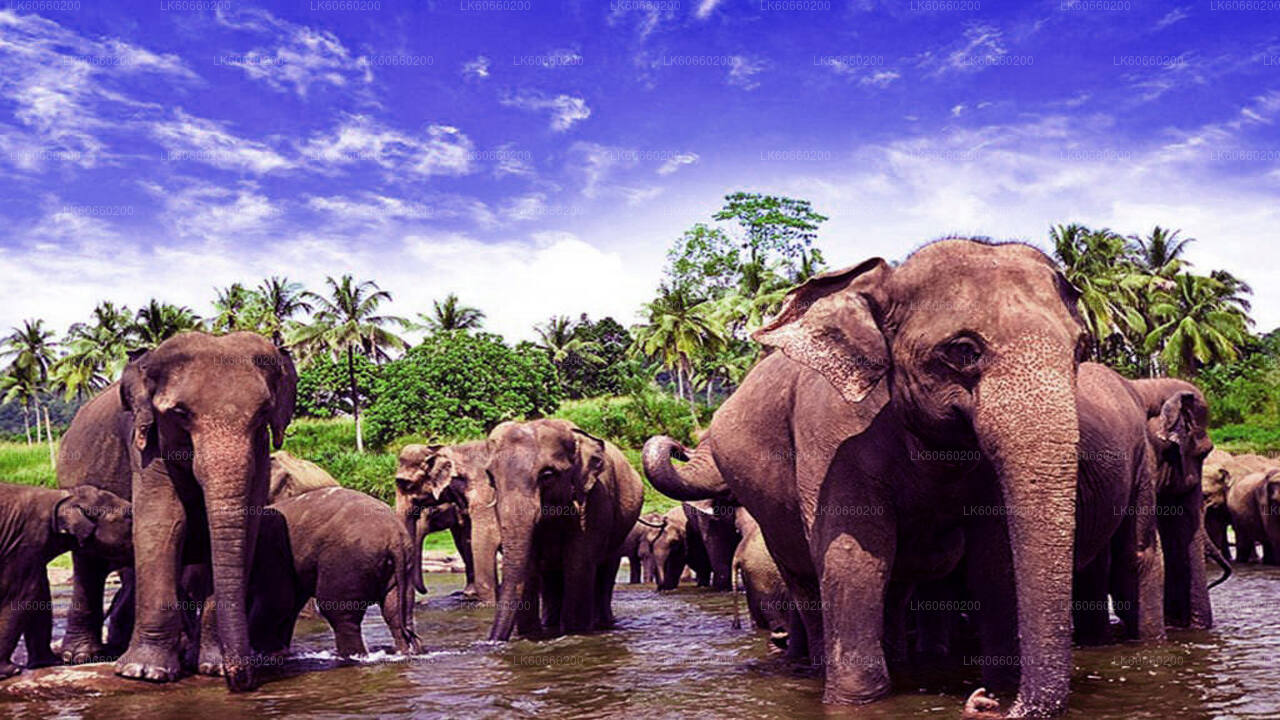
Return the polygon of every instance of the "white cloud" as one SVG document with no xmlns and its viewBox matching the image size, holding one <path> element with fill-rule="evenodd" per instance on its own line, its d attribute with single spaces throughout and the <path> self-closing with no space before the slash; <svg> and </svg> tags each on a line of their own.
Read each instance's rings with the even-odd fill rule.
<svg viewBox="0 0 1280 720">
<path fill-rule="evenodd" d="M 173 161 L 197 162 L 228 170 L 245 171 L 261 174 L 292 167 L 293 163 L 265 144 L 241 138 L 230 133 L 220 124 L 213 121 L 188 115 L 180 108 L 175 110 L 173 119 L 154 122 L 149 129 L 153 138 L 168 151 L 168 158 Z"/>
<path fill-rule="evenodd" d="M 273 43 L 270 47 L 256 48 L 240 54 L 218 55 L 218 63 L 242 69 L 248 77 L 281 92 L 293 91 L 304 98 L 312 86 L 317 84 L 345 88 L 351 81 L 368 84 L 373 79 L 369 58 L 353 56 L 333 33 L 285 21 L 264 10 L 249 8 L 230 13 L 218 12 L 220 22 L 229 27 L 270 36 Z"/>
<path fill-rule="evenodd" d="M 420 202 L 381 195 L 371 192 L 364 192 L 353 196 L 312 196 L 307 199 L 307 207 L 323 214 L 329 219 L 342 224 L 355 225 L 386 225 L 397 221 L 412 220 L 423 220 L 433 217 L 432 210 Z"/>
<path fill-rule="evenodd" d="M 657 174 L 662 175 L 668 175 L 677 171 L 681 166 L 694 164 L 698 162 L 700 158 L 698 154 L 690 152 L 674 154 L 664 162 L 657 170 Z"/>
<path fill-rule="evenodd" d="M 1159 20 L 1155 25 L 1153 30 L 1157 31 L 1162 29 L 1189 17 L 1188 9 L 1184 7 L 1179 7 L 1170 11 Z"/>
<path fill-rule="evenodd" d="M 143 184 L 144 190 L 163 201 L 164 209 L 160 219 L 177 237 L 209 242 L 243 241 L 254 236 L 263 237 L 277 230 L 276 222 L 282 218 L 282 212 L 273 202 L 260 192 L 255 184 L 246 182 L 229 187 L 200 182 L 195 182 L 180 188 L 168 188 L 153 183 Z"/>
<path fill-rule="evenodd" d="M 462 69 L 462 74 L 464 78 L 471 79 L 483 79 L 489 77 L 490 73 L 489 69 L 490 65 L 490 59 L 482 55 L 474 59 L 463 64 Z"/>
<path fill-rule="evenodd" d="M 880 60 L 871 56 L 851 56 L 847 57 L 828 57 L 823 60 L 822 64 L 828 67 L 837 74 L 857 80 L 860 85 L 881 88 L 885 88 L 901 77 L 898 71 L 884 67 L 879 64 Z"/>
<path fill-rule="evenodd" d="M 929 75 L 936 77 L 952 73 L 969 73 L 976 72 L 999 63 L 1007 54 L 1002 31 L 993 25 L 978 23 L 971 23 L 965 28 L 962 39 L 938 49 L 924 52 L 916 58 L 918 66 L 929 71 Z"/>
<path fill-rule="evenodd" d="M 871 73 L 860 78 L 859 83 L 866 86 L 872 86 L 882 88 L 886 87 L 901 77 L 897 71 L 885 69 L 881 69 Z"/>
<path fill-rule="evenodd" d="M 500 101 L 504 105 L 531 111 L 549 111 L 551 120 L 550 125 L 552 130 L 558 132 L 568 131 L 574 124 L 590 117 L 591 111 L 583 98 L 562 94 L 551 97 L 538 92 L 528 91 L 504 98 Z"/>
<path fill-rule="evenodd" d="M 710 15 L 721 2 L 723 0 L 700 0 L 700 1 L 695 11 L 695 14 L 698 19 L 705 19 Z"/>
<path fill-rule="evenodd" d="M 747 90 L 752 90 L 759 86 L 759 82 L 755 79 L 756 75 L 764 71 L 767 66 L 767 60 L 755 59 L 740 55 L 730 56 L 729 70 L 726 80 L 728 84 L 740 87 Z"/>
<path fill-rule="evenodd" d="M 372 163 L 388 170 L 402 170 L 424 176 L 439 175 L 466 175 L 474 170 L 475 149 L 471 140 L 456 128 L 444 125 L 427 125 L 420 133 L 412 134 L 391 128 L 367 115 L 345 116 L 332 132 L 315 135 L 297 149 L 307 161 L 323 167 L 336 167 L 362 163 Z"/>
</svg>

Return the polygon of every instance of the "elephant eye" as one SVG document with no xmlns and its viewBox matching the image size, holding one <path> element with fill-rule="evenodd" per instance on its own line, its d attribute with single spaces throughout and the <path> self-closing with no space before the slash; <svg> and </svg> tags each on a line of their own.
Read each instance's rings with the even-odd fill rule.
<svg viewBox="0 0 1280 720">
<path fill-rule="evenodd" d="M 983 354 L 982 349 L 978 342 L 972 338 L 966 336 L 962 336 L 953 339 L 942 346 L 940 352 L 944 361 L 954 369 L 961 371 L 971 370 L 980 362 Z"/>
<path fill-rule="evenodd" d="M 553 478 L 556 474 L 555 468 L 551 467 L 545 467 L 539 471 L 538 476 L 539 481 L 545 481 Z"/>
<path fill-rule="evenodd" d="M 184 419 L 189 419 L 191 416 L 191 412 L 184 405 L 176 405 L 171 408 L 170 412 L 177 417 Z"/>
</svg>

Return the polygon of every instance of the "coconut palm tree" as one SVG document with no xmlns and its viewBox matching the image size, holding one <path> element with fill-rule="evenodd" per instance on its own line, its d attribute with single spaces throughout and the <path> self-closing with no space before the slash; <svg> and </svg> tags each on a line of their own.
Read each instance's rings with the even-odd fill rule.
<svg viewBox="0 0 1280 720">
<path fill-rule="evenodd" d="M 430 332 L 460 330 L 480 329 L 486 316 L 484 312 L 476 308 L 460 304 L 458 296 L 454 293 L 450 293 L 442 300 L 433 301 L 433 310 L 431 314 L 417 313 L 421 323 L 414 323 L 414 329 L 424 329 Z"/>
<path fill-rule="evenodd" d="M 215 290 L 217 296 L 214 302 L 215 314 L 209 321 L 210 329 L 216 332 L 229 332 L 255 329 L 257 324 L 255 315 L 260 303 L 256 292 L 237 282 L 225 288 Z"/>
<path fill-rule="evenodd" d="M 118 307 L 110 301 L 100 303 L 93 309 L 91 322 L 72 324 L 62 344 L 69 352 L 58 359 L 53 368 L 57 380 L 65 389 L 67 398 L 85 395 L 103 389 L 120 373 L 126 361 L 126 355 L 135 333 L 131 315 L 126 307 Z"/>
<path fill-rule="evenodd" d="M 0 349 L 0 359 L 10 360 L 9 375 L 15 379 L 14 387 L 19 387 L 24 407 L 34 409 L 36 425 L 36 442 L 41 440 L 41 395 L 48 389 L 51 371 L 56 358 L 54 332 L 45 327 L 42 319 L 25 320 L 21 328 L 12 328 L 11 333 L 3 339 Z M 55 461 L 51 422 L 47 405 L 44 405 L 44 427 L 49 446 L 51 464 Z"/>
<path fill-rule="evenodd" d="M 552 362 L 559 367 L 570 355 L 575 355 L 589 362 L 596 363 L 604 363 L 603 359 L 599 356 L 600 348 L 598 343 L 582 338 L 577 331 L 578 326 L 566 316 L 551 316 L 548 321 L 534 328 L 540 339 L 538 346 L 547 352 Z"/>
<path fill-rule="evenodd" d="M 154 347 L 170 337 L 184 331 L 202 329 L 201 319 L 190 308 L 164 303 L 152 298 L 147 305 L 139 309 L 135 316 L 134 331 L 139 341 L 144 345 Z"/>
<path fill-rule="evenodd" d="M 1152 313 L 1158 323 L 1146 337 L 1145 350 L 1149 353 L 1157 353 L 1163 365 L 1182 377 L 1193 378 L 1204 365 L 1216 362 L 1232 362 L 1237 360 L 1239 349 L 1247 340 L 1250 320 L 1245 312 L 1238 304 L 1240 299 L 1215 278 L 1182 273 L 1175 277 L 1173 290 L 1152 307 Z"/>
<path fill-rule="evenodd" d="M 1174 278 L 1188 263 L 1182 257 L 1190 243 L 1195 242 L 1195 238 L 1179 238 L 1180 230 L 1170 230 L 1156 225 L 1146 239 L 1135 235 L 1129 237 L 1132 244 L 1131 255 L 1139 269 L 1146 274 L 1168 280 Z"/>
<path fill-rule="evenodd" d="M 404 349 L 408 344 L 384 326 L 390 325 L 407 326 L 409 321 L 397 316 L 377 314 L 382 303 L 391 301 L 392 296 L 372 281 L 356 282 L 351 275 L 344 275 L 339 280 L 327 277 L 329 297 L 310 292 L 304 293 L 303 298 L 317 308 L 310 325 L 300 328 L 293 343 L 309 355 L 329 351 L 337 362 L 345 358 L 348 373 L 349 393 L 355 422 L 357 452 L 363 452 L 359 389 L 355 372 L 355 355 L 362 355 L 378 363 L 389 359 L 388 349 Z"/>
<path fill-rule="evenodd" d="M 1125 256 L 1125 241 L 1121 236 L 1107 229 L 1095 231 L 1075 223 L 1052 227 L 1050 233 L 1054 256 L 1061 263 L 1063 274 L 1080 292 L 1077 307 L 1091 337 L 1090 350 L 1091 359 L 1101 360 L 1101 351 L 1105 341 L 1128 328 L 1143 326 L 1143 322 L 1132 301 L 1132 283 L 1127 280 L 1133 271 Z"/>
<path fill-rule="evenodd" d="M 687 292 L 663 287 L 657 299 L 645 305 L 649 323 L 635 328 L 636 343 L 632 346 L 649 357 L 658 357 L 665 367 L 675 372 L 678 396 L 685 399 L 685 380 L 689 377 L 694 360 L 702 355 L 716 352 L 724 343 L 723 332 L 710 317 L 709 306 L 705 303 L 694 303 Z M 692 411 L 694 398 L 691 390 L 687 395 Z"/>
<path fill-rule="evenodd" d="M 269 334 L 276 346 L 281 346 L 285 343 L 284 335 L 294 316 L 303 313 L 311 313 L 314 308 L 306 299 L 307 294 L 300 283 L 291 282 L 285 277 L 271 276 L 263 281 L 256 290 L 260 304 L 260 330 Z"/>
</svg>

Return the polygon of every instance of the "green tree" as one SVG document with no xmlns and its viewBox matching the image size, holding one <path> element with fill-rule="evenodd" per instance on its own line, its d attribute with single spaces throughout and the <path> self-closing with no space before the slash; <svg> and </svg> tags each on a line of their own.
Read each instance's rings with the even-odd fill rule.
<svg viewBox="0 0 1280 720">
<path fill-rule="evenodd" d="M 460 304 L 458 296 L 454 293 L 450 293 L 442 300 L 433 301 L 433 310 L 431 314 L 417 313 L 421 322 L 414 325 L 414 329 L 424 329 L 430 332 L 457 330 L 476 330 L 480 329 L 486 316 L 484 312 L 476 308 Z"/>
<path fill-rule="evenodd" d="M 345 363 L 336 361 L 331 354 L 321 353 L 302 363 L 298 373 L 297 395 L 295 412 L 300 416 L 330 418 L 340 414 L 352 415 L 355 407 L 351 401 L 349 377 Z M 368 407 L 373 401 L 372 393 L 381 368 L 363 354 L 357 354 L 353 357 L 360 407 Z"/>
<path fill-rule="evenodd" d="M 137 311 L 132 331 L 143 345 L 154 347 L 170 337 L 181 332 L 202 329 L 201 319 L 189 308 L 160 302 L 153 297 L 148 303 Z"/>
<path fill-rule="evenodd" d="M 237 282 L 225 288 L 215 290 L 217 296 L 214 302 L 215 314 L 208 322 L 211 330 L 215 332 L 229 332 L 245 330 L 254 331 L 258 329 L 260 298 L 256 292 Z"/>
<path fill-rule="evenodd" d="M 568 397 L 575 399 L 605 395 L 616 395 L 624 392 L 628 374 L 634 371 L 627 359 L 633 340 L 629 332 L 610 316 L 593 322 L 585 312 L 574 325 L 572 332 L 573 338 L 590 351 L 581 355 L 571 347 L 555 365 L 562 385 Z"/>
<path fill-rule="evenodd" d="M 684 291 L 660 288 L 660 297 L 645 305 L 648 323 L 634 329 L 635 347 L 644 355 L 659 359 L 675 376 L 678 396 L 689 400 L 691 411 L 695 409 L 692 389 L 686 394 L 686 383 L 695 361 L 703 355 L 716 352 L 723 346 L 724 340 L 719 330 L 710 319 L 706 303 L 696 302 Z"/>
<path fill-rule="evenodd" d="M 821 253 L 814 245 L 819 225 L 829 218 L 813 210 L 809 201 L 757 193 L 737 192 L 726 196 L 724 207 L 713 216 L 716 221 L 735 221 L 743 232 L 739 242 L 743 252 L 739 259 L 742 289 L 750 296 L 755 296 L 765 284 L 766 271 L 775 259 L 787 270 L 789 283 L 801 282 L 811 276 L 826 264 Z"/>
<path fill-rule="evenodd" d="M 284 346 L 286 331 L 290 329 L 296 315 L 313 312 L 313 305 L 307 301 L 307 294 L 300 283 L 290 282 L 286 277 L 272 276 L 260 282 L 256 292 L 259 303 L 259 325 L 261 332 L 270 336 L 277 346 Z"/>
<path fill-rule="evenodd" d="M 356 371 L 356 355 L 362 355 L 377 363 L 390 359 L 387 350 L 407 347 L 405 341 L 384 326 L 390 325 L 407 326 L 407 321 L 399 316 L 377 314 L 382 303 L 392 301 L 390 293 L 380 289 L 374 281 L 356 282 L 351 275 L 344 275 L 338 280 L 328 276 L 329 297 L 308 292 L 304 297 L 317 308 L 310 325 L 300 329 L 294 343 L 310 355 L 328 351 L 336 358 L 344 358 L 348 374 L 348 391 L 356 427 L 356 452 L 363 452 L 364 447 L 360 413 L 360 393 Z"/>
<path fill-rule="evenodd" d="M 1147 336 L 1145 350 L 1158 353 L 1162 364 L 1176 375 L 1189 378 L 1195 377 L 1201 368 L 1212 363 L 1230 363 L 1238 359 L 1240 347 L 1247 341 L 1250 318 L 1239 305 L 1240 298 L 1215 278 L 1184 273 L 1175 277 L 1173 290 L 1153 306 L 1152 313 L 1158 323 Z"/>
<path fill-rule="evenodd" d="M 25 320 L 21 328 L 12 328 L 10 334 L 4 338 L 0 347 L 0 358 L 10 362 L 8 375 L 13 379 L 9 388 L 26 407 L 34 411 L 36 427 L 36 442 L 41 440 L 41 394 L 48 390 L 52 366 L 56 360 L 56 344 L 53 331 L 46 328 L 42 319 Z M 48 443 L 51 466 L 54 462 L 55 453 L 48 408 L 44 406 L 43 422 Z"/>
<path fill-rule="evenodd" d="M 1081 292 L 1077 307 L 1091 338 L 1090 347 L 1090 359 L 1100 361 L 1107 341 L 1127 328 L 1143 326 L 1141 317 L 1135 310 L 1126 288 L 1125 277 L 1131 267 L 1127 261 L 1125 241 L 1121 236 L 1107 229 L 1095 231 L 1078 224 L 1052 226 L 1050 233 L 1054 256 L 1061 264 L 1065 278 Z"/>
<path fill-rule="evenodd" d="M 117 307 L 114 303 L 107 301 L 99 304 L 93 309 L 91 321 L 75 323 L 71 326 L 62 344 L 69 352 L 57 360 L 53 369 L 58 381 L 65 389 L 66 397 L 84 396 L 101 390 L 120 375 L 136 334 L 132 318 L 127 307 Z"/>
<path fill-rule="evenodd" d="M 1148 236 L 1144 238 L 1136 235 L 1129 236 L 1132 243 L 1132 257 L 1140 270 L 1149 275 L 1169 280 L 1176 276 L 1187 263 L 1182 258 L 1189 243 L 1195 242 L 1194 238 L 1179 238 L 1180 230 L 1170 230 L 1156 225 Z"/>
</svg>

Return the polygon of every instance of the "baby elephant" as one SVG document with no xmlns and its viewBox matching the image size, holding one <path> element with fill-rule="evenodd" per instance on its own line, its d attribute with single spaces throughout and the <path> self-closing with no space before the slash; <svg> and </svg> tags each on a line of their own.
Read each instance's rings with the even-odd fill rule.
<svg viewBox="0 0 1280 720">
<path fill-rule="evenodd" d="M 51 596 L 46 567 L 53 558 L 74 548 L 83 548 L 126 563 L 132 563 L 132 512 L 130 503 L 109 492 L 88 486 L 80 486 L 71 491 L 5 484 L 0 484 L 0 650 L 0 680 L 17 674 L 21 669 L 9 661 L 20 637 L 25 637 L 29 668 L 59 664 L 50 647 L 52 625 Z"/>
<path fill-rule="evenodd" d="M 1235 482 L 1227 492 L 1227 505 L 1237 536 L 1237 562 L 1253 562 L 1255 558 L 1255 542 L 1263 545 L 1263 562 L 1267 564 L 1280 564 L 1280 468 L 1272 468 L 1250 474 Z"/>
<path fill-rule="evenodd" d="M 685 572 L 687 563 L 687 531 L 685 510 L 678 505 L 659 518 L 660 525 L 656 528 L 649 528 L 642 539 L 638 548 L 641 560 L 647 567 L 652 568 L 654 581 L 658 590 L 670 590 L 676 588 Z"/>
<path fill-rule="evenodd" d="M 250 586 L 249 620 L 251 641 L 256 651 L 264 653 L 285 652 L 290 646 L 296 618 L 308 599 L 314 596 L 318 610 L 333 629 L 338 653 L 345 657 L 366 653 L 360 628 L 368 605 L 379 604 L 397 652 L 415 654 L 420 648 L 413 621 L 414 577 L 412 540 L 389 506 L 361 492 L 336 487 L 315 490 L 270 505 L 261 520 Z"/>
</svg>

